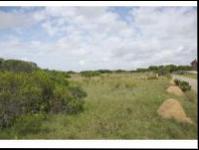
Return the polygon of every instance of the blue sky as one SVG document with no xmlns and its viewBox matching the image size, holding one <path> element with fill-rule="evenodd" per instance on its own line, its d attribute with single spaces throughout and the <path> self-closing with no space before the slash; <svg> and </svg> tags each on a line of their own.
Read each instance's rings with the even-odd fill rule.
<svg viewBox="0 0 199 150">
<path fill-rule="evenodd" d="M 7 59 L 20 59 L 33 61 L 43 68 L 62 70 L 74 70 L 76 71 L 92 69 L 135 69 L 141 67 L 147 67 L 151 65 L 173 64 L 180 65 L 184 65 L 188 64 L 197 57 L 197 7 L 0 7 L 0 57 Z"/>
</svg>

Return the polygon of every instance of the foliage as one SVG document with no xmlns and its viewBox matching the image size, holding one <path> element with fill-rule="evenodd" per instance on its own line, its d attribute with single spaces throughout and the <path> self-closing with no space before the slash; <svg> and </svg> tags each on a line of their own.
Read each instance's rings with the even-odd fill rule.
<svg viewBox="0 0 199 150">
<path fill-rule="evenodd" d="M 53 80 L 55 84 L 60 85 L 66 86 L 69 85 L 68 78 L 70 78 L 70 75 L 68 73 L 59 71 L 51 70 L 53 71 L 49 70 L 45 70 L 48 74 L 51 80 Z"/>
<path fill-rule="evenodd" d="M 41 132 L 42 128 L 42 121 L 46 119 L 46 116 L 47 115 L 39 113 L 41 114 L 29 114 L 23 115 L 17 118 L 12 128 L 13 128 L 16 134 L 17 135 L 22 136 L 27 134 L 27 133 L 31 134 L 29 133 L 36 133 Z"/>
<path fill-rule="evenodd" d="M 90 78 L 88 77 L 99 76 L 100 74 L 100 72 L 96 71 L 84 71 L 80 72 L 82 76 L 86 77 Z"/>
<path fill-rule="evenodd" d="M 1 72 L 0 75 L 0 119 L 0 126 L 2 127 L 11 125 L 15 118 L 20 115 L 28 113 L 45 112 L 49 111 L 49 101 L 52 96 L 53 92 L 53 84 L 45 73 L 41 71 L 35 71 L 37 72 L 27 73 L 23 73 Z"/>
<path fill-rule="evenodd" d="M 174 81 L 176 85 L 180 87 L 182 90 L 182 91 L 186 92 L 184 91 L 190 91 L 191 89 L 191 87 L 188 82 L 184 81 L 182 81 L 175 79 Z"/>
<path fill-rule="evenodd" d="M 51 102 L 51 112 L 54 113 L 58 113 L 62 112 L 69 113 L 78 113 L 78 112 L 83 110 L 83 105 L 84 103 L 83 98 L 86 97 L 86 93 L 81 89 L 78 87 L 70 87 L 66 88 L 60 87 L 58 89 L 57 87 L 55 91 L 54 92 L 54 96 Z"/>
<path fill-rule="evenodd" d="M 112 71 L 107 69 L 101 69 L 97 71 L 100 73 L 112 73 Z"/>
<path fill-rule="evenodd" d="M 178 66 L 171 64 L 167 65 L 154 66 L 150 66 L 147 68 L 139 68 L 135 71 L 137 72 L 141 72 L 152 71 L 159 74 L 160 75 L 167 75 L 174 72 L 181 72 L 185 71 L 192 70 L 192 67 L 190 66 L 181 66 L 183 65 Z"/>
<path fill-rule="evenodd" d="M 171 96 L 164 90 L 168 87 L 169 81 L 165 76 L 161 77 L 157 80 L 143 80 L 147 73 L 140 73 L 118 74 L 114 73 L 104 77 L 97 80 L 91 80 L 88 85 L 86 81 L 79 73 L 72 76 L 71 81 L 75 78 L 88 95 L 85 99 L 84 110 L 80 114 L 74 115 L 70 115 L 64 112 L 60 112 L 59 114 L 47 114 L 47 119 L 42 122 L 42 126 L 38 126 L 38 133 L 34 129 L 28 130 L 28 124 L 26 130 L 23 130 L 23 126 L 17 131 L 17 128 L 20 128 L 20 124 L 17 120 L 18 127 L 14 125 L 14 129 L 11 128 L 7 129 L 2 129 L 0 132 L 0 139 L 10 138 L 12 139 L 16 137 L 19 139 L 83 139 L 149 139 L 197 139 L 197 107 L 196 103 L 188 101 L 186 96 L 184 95 L 177 98 L 182 105 L 188 117 L 190 117 L 196 125 L 183 125 L 172 120 L 162 119 L 157 115 L 157 110 L 162 103 L 168 98 Z M 64 87 L 57 84 L 53 92 L 59 88 L 63 87 L 64 91 L 69 89 Z M 124 86 L 126 83 L 134 85 L 131 89 Z M 113 88 L 116 84 L 121 85 L 119 88 Z M 21 122 L 23 124 L 30 119 L 24 119 L 24 122 Z M 193 92 L 196 96 L 195 102 L 197 102 L 197 95 Z M 15 136 L 14 131 L 15 131 L 19 134 Z M 69 80 L 70 87 L 72 83 Z M 24 133 L 19 132 L 21 129 Z M 62 92 L 60 89 L 60 95 Z"/>
<path fill-rule="evenodd" d="M 44 113 L 55 112 L 57 111 L 52 111 L 56 108 L 60 112 L 71 113 L 75 113 L 80 112 L 83 108 L 83 99 L 87 94 L 79 87 L 75 87 L 70 85 L 68 80 L 69 76 L 66 72 L 46 70 L 43 70 L 38 68 L 34 70 L 36 65 L 16 60 L 9 61 L 1 60 L 0 61 L 2 65 L 2 61 L 3 61 L 3 67 L 1 66 L 0 76 L 0 128 L 4 128 L 12 126 L 18 118 L 22 116 L 31 115 L 39 113 Z M 33 68 L 27 68 L 31 66 Z M 16 64 L 16 68 L 14 67 Z"/>
<path fill-rule="evenodd" d="M 28 62 L 20 60 L 13 60 L 15 59 L 5 60 L 1 59 L 0 62 L 0 70 L 5 71 L 20 72 L 31 72 L 39 68 L 37 66 L 36 64 L 32 62 Z"/>
</svg>

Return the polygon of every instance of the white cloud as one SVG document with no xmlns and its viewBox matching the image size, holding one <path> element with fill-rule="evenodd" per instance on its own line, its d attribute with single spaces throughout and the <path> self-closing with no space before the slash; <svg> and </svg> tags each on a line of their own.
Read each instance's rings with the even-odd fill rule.
<svg viewBox="0 0 199 150">
<path fill-rule="evenodd" d="M 30 26 L 35 23 L 33 19 L 34 19 L 31 13 L 26 13 L 26 14 L 19 12 L 6 12 L 0 11 L 0 31 L 1 29 L 16 28 L 21 28 L 25 27 Z"/>
<path fill-rule="evenodd" d="M 35 62 L 42 67 L 46 67 L 64 70 L 99 69 L 116 69 L 120 68 L 127 69 L 134 69 L 140 67 L 146 67 L 150 65 L 158 65 L 167 63 L 182 64 L 189 64 L 197 55 L 197 16 L 196 11 L 191 7 L 139 7 L 133 8 L 127 15 L 128 21 L 122 18 L 118 12 L 111 11 L 106 7 L 47 7 L 44 9 L 25 14 L 21 14 L 16 17 L 16 13 L 6 13 L 0 12 L 0 29 L 11 28 L 19 26 L 26 25 L 29 20 L 27 17 L 31 18 L 33 22 L 27 27 L 32 28 L 31 24 L 38 24 L 38 27 L 42 28 L 46 33 L 46 39 L 50 39 L 42 42 L 43 39 L 37 39 L 37 41 L 27 41 L 26 43 L 18 38 L 15 40 L 8 40 L 5 45 L 5 41 L 0 41 L 1 50 L 0 57 L 9 57 L 26 58 Z M 6 17 L 7 14 L 12 20 L 1 23 Z M 54 40 L 49 41 L 53 38 Z"/>
</svg>

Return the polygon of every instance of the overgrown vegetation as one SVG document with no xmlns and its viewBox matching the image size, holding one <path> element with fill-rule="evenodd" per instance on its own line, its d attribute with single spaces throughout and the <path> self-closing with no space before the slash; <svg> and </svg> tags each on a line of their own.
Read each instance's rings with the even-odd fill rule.
<svg viewBox="0 0 199 150">
<path fill-rule="evenodd" d="M 10 60 L 5 60 L 1 58 L 0 61 L 0 71 L 4 71 L 19 72 L 31 72 L 38 69 L 38 67 L 35 63 L 31 62 L 24 61 L 20 60 L 8 59 Z"/>
<path fill-rule="evenodd" d="M 192 67 L 190 66 L 180 66 L 182 65 L 177 66 L 172 64 L 168 65 L 164 65 L 156 66 L 150 66 L 147 68 L 139 68 L 135 71 L 139 72 L 143 72 L 152 71 L 159 74 L 160 75 L 164 75 L 175 72 L 185 71 L 192 70 Z"/>
<path fill-rule="evenodd" d="M 197 129 L 196 125 L 187 125 L 176 122 L 172 120 L 164 120 L 157 115 L 157 110 L 164 100 L 172 97 L 165 91 L 169 84 L 170 78 L 169 72 L 176 71 L 168 68 L 164 71 L 166 67 L 160 67 L 160 70 L 153 68 L 135 71 L 115 70 L 106 70 L 88 71 L 79 73 L 71 71 L 65 72 L 45 69 L 41 69 L 36 65 L 30 70 L 25 67 L 20 68 L 19 66 L 26 66 L 23 60 L 16 70 L 14 63 L 9 63 L 9 69 L 5 68 L 7 60 L 0 59 L 0 138 L 3 139 L 197 139 Z M 182 104 L 188 116 L 197 124 L 197 97 L 193 90 L 184 92 L 187 94 L 177 98 Z M 159 70 L 167 73 L 162 73 L 163 76 L 157 76 Z"/>
<path fill-rule="evenodd" d="M 69 76 L 63 72 L 44 70 L 38 68 L 34 63 L 15 60 L 1 60 L 0 77 L 0 129 L 5 128 L 13 126 L 18 118 L 29 116 L 40 113 L 48 114 L 49 113 L 65 113 L 63 114 L 77 113 L 83 109 L 83 105 L 84 103 L 83 98 L 87 95 L 80 87 L 69 84 L 68 80 Z"/>
<path fill-rule="evenodd" d="M 172 73 L 176 73 L 181 74 L 179 73 L 184 73 L 184 71 L 189 71 L 193 69 L 191 66 L 185 65 L 184 66 L 182 65 L 177 66 L 172 64 L 168 65 L 153 66 L 149 66 L 148 68 L 138 68 L 135 70 L 124 70 L 120 69 L 114 70 L 103 69 L 90 71 L 81 71 L 80 74 L 85 77 L 89 77 L 98 76 L 101 74 L 119 73 L 136 73 L 143 72 L 141 73 L 148 72 L 153 72 L 158 74 L 159 75 L 165 75 L 167 76 Z M 73 71 L 69 71 L 66 73 L 73 74 L 78 73 Z"/>
<path fill-rule="evenodd" d="M 176 97 L 182 105 L 188 117 L 190 117 L 196 125 L 182 124 L 172 120 L 163 119 L 157 114 L 157 110 L 162 103 L 167 99 L 174 96 L 166 92 L 170 80 L 166 76 L 161 76 L 155 80 L 142 79 L 150 74 L 146 72 L 147 73 L 120 73 L 104 74 L 100 76 L 90 78 L 89 82 L 79 74 L 72 75 L 68 82 L 79 85 L 86 91 L 87 95 L 85 99 L 84 110 L 80 113 L 73 115 L 66 115 L 62 113 L 56 114 L 49 114 L 46 120 L 36 126 L 40 132 L 36 132 L 32 128 L 29 133 L 18 135 L 18 139 L 197 139 L 197 97 L 193 90 L 189 96 L 184 95 L 180 97 L 176 96 Z M 8 132 L 11 138 L 12 136 L 17 129 L 17 127 Z M 0 135 L 2 135 L 7 131 L 2 131 Z"/>
<path fill-rule="evenodd" d="M 183 92 L 185 92 L 191 90 L 191 87 L 188 82 L 179 80 L 177 79 L 174 80 L 174 81 L 176 85 L 180 87 Z"/>
<path fill-rule="evenodd" d="M 86 77 L 90 77 L 88 78 L 95 76 L 99 76 L 100 74 L 100 72 L 96 71 L 83 71 L 81 72 L 80 72 L 82 76 Z"/>
</svg>

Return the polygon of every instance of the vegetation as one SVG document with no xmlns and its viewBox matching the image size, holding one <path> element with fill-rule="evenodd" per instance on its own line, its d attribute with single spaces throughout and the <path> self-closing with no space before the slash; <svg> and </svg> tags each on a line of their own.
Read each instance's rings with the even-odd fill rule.
<svg viewBox="0 0 199 150">
<path fill-rule="evenodd" d="M 5 60 L 1 58 L 0 61 L 0 71 L 5 71 L 20 72 L 31 72 L 39 68 L 37 66 L 36 64 L 32 62 L 28 62 L 20 60 L 16 60 L 12 59 L 8 60 Z"/>
<path fill-rule="evenodd" d="M 174 72 L 185 71 L 192 70 L 192 67 L 190 66 L 178 66 L 170 64 L 171 65 L 167 65 L 163 66 L 164 65 L 156 66 L 152 66 L 148 67 L 147 71 L 152 71 L 158 73 L 160 75 L 164 75 L 169 74 Z"/>
<path fill-rule="evenodd" d="M 191 87 L 188 82 L 184 81 L 182 81 L 175 79 L 174 81 L 176 85 L 180 87 L 182 90 L 182 91 L 186 92 L 184 91 L 187 91 L 191 90 Z"/>
<path fill-rule="evenodd" d="M 192 118 L 194 125 L 179 123 L 173 120 L 166 120 L 158 117 L 157 110 L 163 101 L 173 96 L 166 92 L 170 80 L 168 74 L 157 77 L 154 69 L 146 71 L 126 71 L 122 70 L 112 71 L 107 70 L 89 71 L 85 73 L 65 72 L 37 68 L 30 71 L 19 68 L 20 71 L 16 71 L 16 68 L 7 70 L 1 68 L 0 75 L 0 138 L 3 139 L 197 139 L 197 97 L 193 90 L 185 91 L 185 95 L 178 97 L 173 97 L 178 99 L 183 106 L 188 117 Z M 3 62 L 0 58 L 0 64 Z"/>
<path fill-rule="evenodd" d="M 84 103 L 83 98 L 87 95 L 80 87 L 72 85 L 65 79 L 70 76 L 63 72 L 50 71 L 42 70 L 37 67 L 32 63 L 14 60 L 3 60 L 3 66 L 1 62 L 0 81 L 0 128 L 5 128 L 13 126 L 16 120 L 22 116 L 26 117 L 26 115 L 32 115 L 40 113 L 66 113 L 64 114 L 76 113 L 83 110 L 83 105 Z M 30 69 L 27 67 L 33 67 Z"/>
<path fill-rule="evenodd" d="M 84 71 L 80 72 L 82 76 L 87 77 L 99 76 L 100 74 L 100 72 L 96 71 Z"/>
<path fill-rule="evenodd" d="M 188 73 L 185 73 L 181 74 L 177 74 L 184 77 L 192 78 L 193 79 L 197 79 L 197 74 Z"/>
</svg>

